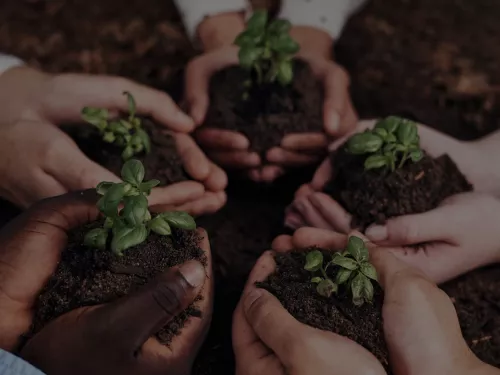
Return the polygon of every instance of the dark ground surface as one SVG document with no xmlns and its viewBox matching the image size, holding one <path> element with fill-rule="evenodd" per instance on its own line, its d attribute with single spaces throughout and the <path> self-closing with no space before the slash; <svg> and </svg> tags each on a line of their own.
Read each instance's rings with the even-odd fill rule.
<svg viewBox="0 0 500 375">
<path fill-rule="evenodd" d="M 496 91 L 500 82 L 500 25 L 498 21 L 500 2 L 493 0 L 374 0 L 349 23 L 336 47 L 336 57 L 350 72 L 352 80 L 352 94 L 357 109 L 363 118 L 399 113 L 415 118 L 461 139 L 474 139 L 499 128 L 500 103 Z M 0 6 L 0 50 L 17 55 L 36 65 L 53 72 L 69 71 L 126 75 L 145 83 L 172 89 L 170 93 L 178 95 L 182 68 L 193 52 L 183 31 L 171 2 L 166 0 L 133 0 L 125 3 L 117 0 L 63 0 L 41 1 L 3 0 Z M 233 181 L 229 189 L 229 203 L 221 212 L 200 222 L 210 233 L 218 277 L 215 316 L 211 335 L 200 358 L 196 373 L 213 374 L 231 373 L 232 365 L 229 320 L 246 273 L 260 252 L 268 248 L 275 235 L 281 232 L 282 214 L 296 184 L 286 181 L 273 189 L 255 189 L 251 184 L 241 184 Z M 500 366 L 500 268 L 496 266 L 474 272 L 444 286 L 457 308 L 466 340 L 482 360 Z M 15 211 L 1 206 L 3 221 Z"/>
</svg>

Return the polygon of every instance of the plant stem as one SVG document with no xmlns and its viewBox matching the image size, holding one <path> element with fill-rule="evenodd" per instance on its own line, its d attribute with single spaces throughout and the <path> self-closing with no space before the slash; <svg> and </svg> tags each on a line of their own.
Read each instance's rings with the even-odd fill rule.
<svg viewBox="0 0 500 375">
<path fill-rule="evenodd" d="M 399 162 L 398 169 L 401 169 L 404 164 L 406 161 L 408 157 L 408 150 L 405 150 L 403 154 L 403 156 L 400 163 Z"/>
<path fill-rule="evenodd" d="M 329 278 L 327 274 L 326 273 L 325 269 L 322 267 L 320 269 L 322 274 L 325 279 L 328 279 Z"/>
</svg>

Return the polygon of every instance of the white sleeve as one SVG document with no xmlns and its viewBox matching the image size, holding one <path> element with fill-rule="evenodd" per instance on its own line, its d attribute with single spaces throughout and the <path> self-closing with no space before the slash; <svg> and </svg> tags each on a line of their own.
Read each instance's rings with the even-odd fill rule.
<svg viewBox="0 0 500 375">
<path fill-rule="evenodd" d="M 247 0 L 174 0 L 180 12 L 184 22 L 184 25 L 190 37 L 192 38 L 196 37 L 196 31 L 198 26 L 205 17 L 222 13 L 244 11 L 247 7 Z"/>
<path fill-rule="evenodd" d="M 280 17 L 287 19 L 294 25 L 299 26 L 308 26 L 320 28 L 329 33 L 333 38 L 337 38 L 341 32 L 347 18 L 363 4 L 366 0 L 283 0 L 283 4 L 281 10 Z"/>
<path fill-rule="evenodd" d="M 23 61 L 13 56 L 6 55 L 0 53 L 0 75 L 7 70 L 14 67 L 24 65 Z"/>
</svg>

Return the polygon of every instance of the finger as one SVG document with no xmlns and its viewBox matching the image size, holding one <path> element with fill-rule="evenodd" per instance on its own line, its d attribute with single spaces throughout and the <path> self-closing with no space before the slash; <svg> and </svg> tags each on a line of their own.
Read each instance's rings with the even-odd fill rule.
<svg viewBox="0 0 500 375">
<path fill-rule="evenodd" d="M 261 181 L 263 182 L 270 183 L 274 181 L 283 175 L 284 175 L 285 171 L 284 169 L 279 166 L 271 165 L 267 165 L 262 168 L 261 173 Z"/>
<path fill-rule="evenodd" d="M 34 173 L 34 179 L 37 183 L 33 184 L 34 191 L 34 195 L 29 194 L 25 195 L 23 199 L 23 206 L 26 208 L 40 200 L 51 197 L 62 195 L 69 191 L 58 181 L 52 176 L 48 174 L 42 170 L 36 170 Z"/>
<path fill-rule="evenodd" d="M 286 212 L 285 213 L 285 217 L 284 226 L 293 230 L 295 230 L 304 226 L 306 226 L 305 220 L 302 217 L 292 206 L 291 208 L 287 208 Z"/>
<path fill-rule="evenodd" d="M 320 155 L 311 155 L 298 153 L 285 150 L 279 147 L 274 147 L 268 151 L 266 155 L 267 161 L 274 164 L 278 164 L 282 166 L 289 167 L 293 167 L 307 165 L 312 164 L 322 159 Z"/>
<path fill-rule="evenodd" d="M 329 223 L 325 220 L 321 214 L 311 203 L 307 197 L 303 197 L 295 200 L 292 204 L 294 208 L 301 216 L 304 220 L 307 226 L 318 228 L 327 229 L 333 229 Z"/>
<path fill-rule="evenodd" d="M 201 197 L 193 201 L 180 206 L 176 209 L 181 211 L 185 211 L 194 216 L 198 216 L 215 213 L 222 207 L 223 207 L 227 200 L 226 192 L 207 192 Z"/>
<path fill-rule="evenodd" d="M 210 161 L 210 171 L 208 176 L 203 182 L 206 189 L 213 192 L 219 192 L 224 190 L 227 186 L 228 182 L 228 178 L 225 172 L 218 166 Z"/>
<path fill-rule="evenodd" d="M 326 151 L 328 144 L 328 140 L 325 134 L 318 133 L 303 133 L 299 134 L 291 134 L 287 135 L 282 139 L 281 146 L 283 148 L 292 151 L 307 151 L 324 150 Z"/>
<path fill-rule="evenodd" d="M 249 179 L 255 182 L 262 182 L 262 168 L 254 168 L 247 171 L 246 170 L 246 175 L 247 175 Z"/>
<path fill-rule="evenodd" d="M 308 197 L 309 201 L 314 208 L 329 225 L 329 227 L 338 232 L 344 233 L 348 233 L 350 229 L 352 217 L 344 208 L 329 196 L 323 193 L 313 193 Z"/>
<path fill-rule="evenodd" d="M 347 245 L 348 237 L 344 234 L 337 233 L 329 230 L 313 228 L 299 228 L 294 234 L 292 239 L 293 241 L 294 248 L 307 248 L 312 246 L 316 246 L 322 248 L 336 250 L 344 249 Z"/>
<path fill-rule="evenodd" d="M 317 170 L 314 175 L 310 185 L 313 190 L 318 191 L 322 191 L 327 182 L 332 178 L 332 173 L 333 173 L 332 169 L 331 158 L 327 157 L 322 163 Z"/>
<path fill-rule="evenodd" d="M 204 266 L 196 261 L 188 261 L 177 268 L 171 269 L 163 273 L 153 281 L 133 294 L 108 304 L 97 310 L 95 319 L 102 319 L 107 322 L 106 334 L 110 337 L 114 337 L 114 342 L 119 343 L 128 349 L 138 350 L 148 338 L 156 333 L 190 305 L 199 293 L 206 279 L 206 272 Z"/>
<path fill-rule="evenodd" d="M 195 59 L 190 62 L 186 70 L 185 81 L 185 96 L 191 108 L 190 112 L 197 124 L 201 124 L 204 120 L 209 104 L 209 86 L 212 75 L 217 71 L 229 66 L 238 64 L 238 49 L 232 46 L 223 51 L 216 51 L 206 54 Z"/>
<path fill-rule="evenodd" d="M 349 129 L 343 121 L 341 121 L 348 107 L 349 101 L 349 77 L 345 70 L 339 66 L 332 63 L 327 69 L 324 79 L 325 85 L 325 95 L 323 112 L 326 132 L 331 135 L 336 136 L 345 134 Z"/>
<path fill-rule="evenodd" d="M 314 193 L 314 191 L 311 186 L 310 184 L 303 184 L 295 193 L 295 198 L 299 198 L 301 197 L 308 196 L 313 193 Z"/>
<path fill-rule="evenodd" d="M 442 224 L 447 222 L 452 216 L 448 216 L 448 208 L 445 206 L 421 214 L 407 215 L 394 218 L 387 221 L 385 225 L 374 225 L 368 228 L 365 233 L 370 240 L 378 244 L 396 246 L 404 246 L 417 244 L 434 241 L 446 241 L 449 237 L 448 226 Z M 449 213 L 453 214 L 453 210 Z"/>
<path fill-rule="evenodd" d="M 247 150 L 250 146 L 250 142 L 243 134 L 234 131 L 205 127 L 196 131 L 195 136 L 199 144 L 204 147 L 217 150 Z"/>
<path fill-rule="evenodd" d="M 294 247 L 293 246 L 292 236 L 286 235 L 280 235 L 273 240 L 272 245 L 272 249 L 279 252 L 285 252 L 290 250 Z"/>
<path fill-rule="evenodd" d="M 180 157 L 183 162 L 183 165 L 186 171 L 194 180 L 203 181 L 208 178 L 210 171 L 210 163 L 205 155 L 194 141 L 189 135 L 177 133 L 173 135 L 176 141 L 176 147 Z"/>
<path fill-rule="evenodd" d="M 152 190 L 151 194 L 148 198 L 149 203 L 156 212 L 178 206 L 202 197 L 205 192 L 203 185 L 194 181 L 183 181 L 168 186 L 155 188 Z"/>
<path fill-rule="evenodd" d="M 211 159 L 217 164 L 227 168 L 234 169 L 244 169 L 257 167 L 261 164 L 261 160 L 258 154 L 254 152 L 240 151 L 211 151 L 207 153 Z"/>
</svg>

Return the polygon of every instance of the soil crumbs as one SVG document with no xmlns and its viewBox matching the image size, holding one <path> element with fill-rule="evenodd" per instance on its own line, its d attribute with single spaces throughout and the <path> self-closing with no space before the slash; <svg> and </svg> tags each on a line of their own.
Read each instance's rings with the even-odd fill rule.
<svg viewBox="0 0 500 375">
<path fill-rule="evenodd" d="M 246 89 L 244 84 L 250 77 L 249 73 L 238 66 L 230 67 L 215 74 L 211 79 L 210 90 L 211 104 L 205 122 L 205 126 L 237 131 L 242 133 L 249 139 L 252 149 L 264 156 L 266 151 L 280 144 L 283 137 L 290 133 L 323 132 L 322 102 L 324 97 L 322 86 L 313 75 L 308 65 L 298 59 L 294 64 L 294 80 L 291 85 L 284 87 L 278 83 L 268 84 L 261 87 L 255 86 Z M 249 97 L 246 101 L 243 98 L 248 89 Z"/>
<path fill-rule="evenodd" d="M 206 258 L 203 250 L 198 247 L 198 235 L 196 231 L 186 231 L 176 230 L 171 237 L 163 236 L 152 233 L 144 243 L 127 250 L 123 257 L 118 257 L 108 250 L 89 249 L 83 245 L 83 237 L 88 230 L 100 226 L 103 222 L 98 222 L 85 226 L 70 234 L 69 245 L 66 251 L 62 253 L 62 258 L 55 273 L 49 281 L 38 299 L 32 332 L 37 333 L 48 323 L 63 314 L 80 307 L 97 305 L 108 302 L 129 294 L 146 283 L 156 275 L 173 266 L 184 263 L 189 260 L 199 260 L 206 265 Z M 166 326 L 161 329 L 156 335 L 160 342 L 167 345 L 180 331 L 187 320 L 191 317 L 201 317 L 201 312 L 196 307 L 196 301 Z"/>
<path fill-rule="evenodd" d="M 448 155 L 443 155 L 435 159 L 426 155 L 419 163 L 407 162 L 403 168 L 398 168 L 393 172 L 380 169 L 365 171 L 363 164 L 365 156 L 351 155 L 342 147 L 338 152 L 332 154 L 331 161 L 334 174 L 324 190 L 342 205 L 349 212 L 353 215 L 351 227 L 365 229 L 373 223 L 384 224 L 386 220 L 392 217 L 425 212 L 435 208 L 444 200 L 450 196 L 472 190 L 472 187 Z"/>
<path fill-rule="evenodd" d="M 176 143 L 174 137 L 163 131 L 151 121 L 143 119 L 143 126 L 150 137 L 151 143 L 151 152 L 147 154 L 142 153 L 134 157 L 141 161 L 146 169 L 145 180 L 156 179 L 160 181 L 160 186 L 166 186 L 178 182 L 188 180 L 189 178 L 183 167 L 183 162 L 177 150 Z M 124 163 L 122 156 L 121 158 L 122 149 L 114 145 L 102 141 L 102 137 L 96 129 L 90 126 L 83 125 L 81 126 L 66 126 L 64 129 L 75 141 L 84 154 L 88 156 L 93 161 L 103 166 L 117 175 L 121 176 L 121 169 Z"/>
<path fill-rule="evenodd" d="M 319 329 L 334 332 L 352 339 L 373 353 L 388 370 L 388 352 L 384 340 L 382 316 L 383 292 L 379 286 L 374 284 L 375 294 L 373 304 L 364 304 L 360 307 L 354 306 L 350 296 L 347 292 L 345 286 L 341 286 L 338 295 L 333 295 L 329 298 L 319 295 L 316 290 L 316 284 L 311 283 L 311 272 L 304 270 L 305 255 L 312 250 L 321 250 L 325 258 L 331 257 L 332 252 L 314 248 L 310 248 L 303 251 L 298 250 L 288 253 L 275 255 L 276 271 L 265 281 L 256 285 L 267 290 L 276 296 L 287 310 L 298 320 L 303 323 Z M 327 274 L 334 279 L 335 274 L 333 266 L 327 270 Z"/>
</svg>

